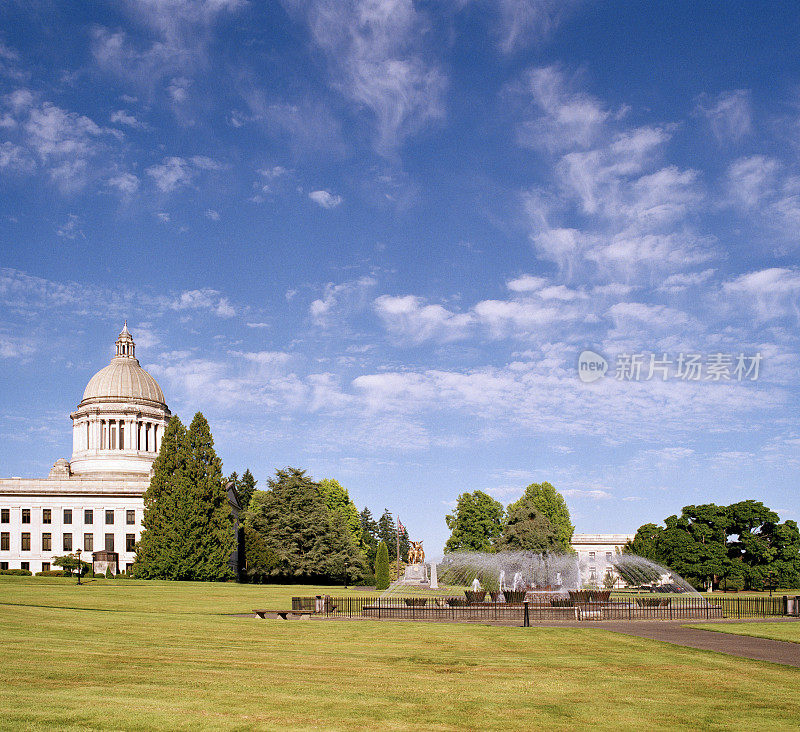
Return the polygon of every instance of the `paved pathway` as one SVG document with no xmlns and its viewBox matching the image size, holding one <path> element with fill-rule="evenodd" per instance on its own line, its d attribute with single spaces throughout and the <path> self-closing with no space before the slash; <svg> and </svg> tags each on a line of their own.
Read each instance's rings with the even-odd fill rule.
<svg viewBox="0 0 800 732">
<path fill-rule="evenodd" d="M 783 664 L 800 668 L 800 644 L 796 643 L 684 627 L 681 623 L 665 621 L 600 621 L 576 623 L 575 627 L 602 629 L 698 649 L 714 651 L 740 657 Z M 759 622 L 799 622 L 787 619 L 774 621 L 759 620 Z"/>
</svg>

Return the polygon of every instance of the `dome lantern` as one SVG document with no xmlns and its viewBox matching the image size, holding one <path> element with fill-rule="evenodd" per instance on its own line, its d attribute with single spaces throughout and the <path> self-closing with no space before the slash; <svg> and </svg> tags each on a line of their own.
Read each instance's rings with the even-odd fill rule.
<svg viewBox="0 0 800 732">
<path fill-rule="evenodd" d="M 125 320 L 123 328 L 118 337 L 116 344 L 116 356 L 119 357 L 135 358 L 135 344 L 131 335 L 127 327 L 127 320 Z"/>
</svg>

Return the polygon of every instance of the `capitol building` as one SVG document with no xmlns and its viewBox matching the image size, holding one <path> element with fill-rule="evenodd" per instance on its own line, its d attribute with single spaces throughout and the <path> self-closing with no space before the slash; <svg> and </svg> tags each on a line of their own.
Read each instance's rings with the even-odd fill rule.
<svg viewBox="0 0 800 732">
<path fill-rule="evenodd" d="M 71 459 L 58 458 L 45 479 L 0 478 L 0 569 L 27 569 L 35 573 L 53 568 L 53 558 L 81 550 L 83 560 L 107 560 L 114 571 L 125 571 L 134 561 L 136 543 L 140 536 L 144 507 L 143 496 L 149 486 L 152 464 L 157 455 L 163 433 L 171 415 L 160 386 L 135 358 L 135 344 L 126 323 L 116 341 L 116 351 L 109 364 L 90 379 L 79 404 L 72 414 L 73 449 Z"/>
</svg>

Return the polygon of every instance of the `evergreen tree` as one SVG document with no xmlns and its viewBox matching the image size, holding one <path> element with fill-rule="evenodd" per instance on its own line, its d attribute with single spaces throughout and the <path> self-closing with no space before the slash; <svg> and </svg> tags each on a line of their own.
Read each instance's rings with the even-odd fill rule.
<svg viewBox="0 0 800 732">
<path fill-rule="evenodd" d="M 391 513 L 386 508 L 378 521 L 378 532 L 377 537 L 379 541 L 383 541 L 387 548 L 389 558 L 393 563 L 397 557 L 397 530 L 396 525 Z"/>
<path fill-rule="evenodd" d="M 177 417 L 173 416 L 165 431 L 159 454 L 153 464 L 153 477 L 144 498 L 145 508 L 142 533 L 133 570 L 137 577 L 183 580 L 221 580 L 232 576 L 229 562 L 234 546 L 232 518 L 223 481 L 221 464 L 213 448 L 213 439 L 207 422 L 201 413 L 196 413 L 188 432 Z"/>
<path fill-rule="evenodd" d="M 521 500 L 511 505 L 509 509 L 501 543 L 501 548 L 515 550 L 528 550 L 538 553 L 561 551 L 561 546 L 558 534 L 548 518 L 535 506 L 532 499 L 524 496 Z"/>
<path fill-rule="evenodd" d="M 190 454 L 187 469 L 190 505 L 187 509 L 189 523 L 187 535 L 192 541 L 186 545 L 193 567 L 190 573 L 193 579 L 211 581 L 226 579 L 233 576 L 229 562 L 234 548 L 233 519 L 222 472 L 222 464 L 214 449 L 213 439 L 209 425 L 202 413 L 198 412 L 193 419 L 188 432 Z"/>
<path fill-rule="evenodd" d="M 548 482 L 529 484 L 520 500 L 509 505 L 508 510 L 509 514 L 522 501 L 530 502 L 540 513 L 546 517 L 556 532 L 557 539 L 560 549 L 565 552 L 572 552 L 571 541 L 574 528 L 571 522 L 568 508 L 562 495 Z"/>
<path fill-rule="evenodd" d="M 444 552 L 470 551 L 493 552 L 502 533 L 504 510 L 502 504 L 480 490 L 470 493 L 464 493 L 459 496 L 454 514 L 446 516 L 446 522 L 451 534 L 445 545 Z"/>
<path fill-rule="evenodd" d="M 171 578 L 179 543 L 182 539 L 176 513 L 176 494 L 180 492 L 186 480 L 186 470 L 188 459 L 188 442 L 186 429 L 177 415 L 173 415 L 164 432 L 159 453 L 153 464 L 153 475 L 144 497 L 144 512 L 141 536 L 136 548 L 136 557 L 133 567 L 134 576 L 144 578 Z"/>
<path fill-rule="evenodd" d="M 378 524 L 374 519 L 369 509 L 366 506 L 359 515 L 361 531 L 361 543 L 364 548 L 364 552 L 368 567 L 374 567 L 375 560 L 379 541 L 378 536 Z"/>
<path fill-rule="evenodd" d="M 273 568 L 268 571 L 269 576 L 311 581 L 345 581 L 349 583 L 360 578 L 364 570 L 363 558 L 346 526 L 327 507 L 320 492 L 318 484 L 305 475 L 303 470 L 288 468 L 276 471 L 276 478 L 268 480 L 269 490 L 256 492 L 246 519 L 246 526 L 261 534 L 265 547 L 276 555 L 277 559 Z"/>
<path fill-rule="evenodd" d="M 375 563 L 376 590 L 384 590 L 389 588 L 389 556 L 386 543 L 382 540 L 378 546 Z"/>
<path fill-rule="evenodd" d="M 240 501 L 240 504 L 243 512 L 247 511 L 255 491 L 257 482 L 248 467 L 236 486 Z"/>
<path fill-rule="evenodd" d="M 356 507 L 350 498 L 347 490 L 334 479 L 323 479 L 319 484 L 319 490 L 328 508 L 339 520 L 345 524 L 352 537 L 355 546 L 362 548 L 361 525 L 359 513 Z"/>
</svg>

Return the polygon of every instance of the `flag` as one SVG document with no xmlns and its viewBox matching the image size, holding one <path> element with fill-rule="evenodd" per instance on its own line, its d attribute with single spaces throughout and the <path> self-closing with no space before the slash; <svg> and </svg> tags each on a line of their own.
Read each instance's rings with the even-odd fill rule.
<svg viewBox="0 0 800 732">
<path fill-rule="evenodd" d="M 404 526 L 402 524 L 398 515 L 398 532 L 399 534 L 403 534 L 406 530 Z"/>
</svg>

